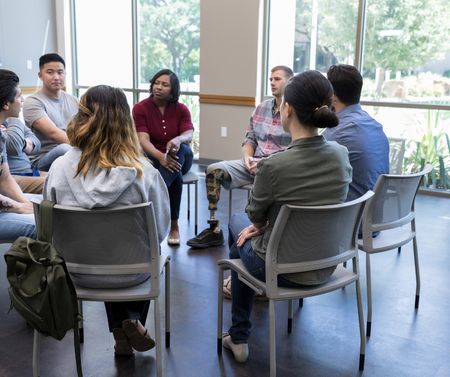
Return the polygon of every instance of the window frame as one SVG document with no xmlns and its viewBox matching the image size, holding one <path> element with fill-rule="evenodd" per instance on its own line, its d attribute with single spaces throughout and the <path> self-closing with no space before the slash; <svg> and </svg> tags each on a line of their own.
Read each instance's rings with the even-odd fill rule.
<svg viewBox="0 0 450 377">
<path fill-rule="evenodd" d="M 363 65 L 365 36 L 365 26 L 367 11 L 367 0 L 359 0 L 358 15 L 357 23 L 354 66 L 360 71 Z M 269 33 L 270 13 L 270 6 L 271 0 L 264 0 L 264 12 L 263 51 L 263 63 L 261 81 L 263 85 L 261 85 L 261 101 L 268 99 L 273 97 L 266 95 L 268 86 L 268 69 L 271 67 L 267 67 L 269 46 L 269 42 L 268 37 Z M 389 107 L 413 109 L 425 109 L 450 111 L 450 105 L 407 102 L 369 101 L 360 101 L 361 105 L 365 106 L 382 107 Z"/>
<path fill-rule="evenodd" d="M 139 46 L 139 29 L 138 6 L 138 0 L 128 0 L 131 1 L 132 33 L 132 48 L 133 54 L 132 58 L 133 86 L 132 88 L 120 88 L 125 92 L 132 93 L 133 99 L 133 106 L 139 102 L 139 97 L 140 93 L 148 93 L 148 89 L 139 89 L 139 71 L 140 59 L 139 55 L 140 51 Z M 76 0 L 70 0 L 70 19 L 72 58 L 72 72 L 73 92 L 72 94 L 78 98 L 80 89 L 87 89 L 91 86 L 81 85 L 78 84 L 78 73 L 77 44 L 76 33 L 75 4 Z M 199 92 L 186 91 L 182 91 L 180 95 L 191 96 L 199 96 Z"/>
<path fill-rule="evenodd" d="M 262 101 L 273 97 L 266 95 L 269 82 L 268 81 L 268 63 L 269 39 L 268 41 L 270 22 L 270 6 L 271 0 L 264 0 L 263 41 L 263 46 L 262 51 L 263 55 L 262 59 L 263 65 L 261 73 L 261 101 Z M 365 26 L 367 14 L 367 2 L 371 0 L 359 0 L 356 37 L 354 66 L 361 72 L 361 67 L 363 66 L 365 38 Z M 376 101 L 362 101 L 359 103 L 363 106 L 394 108 L 399 108 L 425 110 L 439 110 L 450 111 L 450 105 L 426 103 Z M 419 188 L 419 193 L 425 193 L 432 195 L 446 197 L 450 198 L 450 192 L 439 189 Z"/>
</svg>

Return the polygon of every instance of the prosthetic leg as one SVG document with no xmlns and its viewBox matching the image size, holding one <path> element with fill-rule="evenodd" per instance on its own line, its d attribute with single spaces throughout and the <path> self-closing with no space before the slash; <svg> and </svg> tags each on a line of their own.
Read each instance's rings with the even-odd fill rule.
<svg viewBox="0 0 450 377">
<path fill-rule="evenodd" d="M 217 204 L 220 198 L 221 186 L 224 176 L 224 171 L 220 169 L 215 169 L 206 175 L 205 181 L 206 181 L 207 198 L 209 202 L 210 218 L 207 220 L 209 227 L 193 238 L 187 241 L 187 245 L 194 248 L 203 248 L 221 245 L 225 242 L 222 231 L 219 227 L 220 222 L 214 215 L 218 208 Z"/>
<path fill-rule="evenodd" d="M 210 230 L 218 233 L 220 220 L 216 219 L 214 215 L 218 208 L 218 202 L 220 199 L 221 190 L 221 186 L 223 179 L 224 174 L 223 170 L 218 169 L 213 171 L 206 175 L 205 180 L 206 182 L 207 198 L 209 202 L 210 217 L 207 221 L 210 226 Z"/>
</svg>

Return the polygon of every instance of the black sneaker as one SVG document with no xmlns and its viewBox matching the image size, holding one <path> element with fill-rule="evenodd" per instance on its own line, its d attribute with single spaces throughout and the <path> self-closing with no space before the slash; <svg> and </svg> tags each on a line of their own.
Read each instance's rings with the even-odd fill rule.
<svg viewBox="0 0 450 377">
<path fill-rule="evenodd" d="M 221 245 L 225 242 L 221 228 L 217 232 L 207 228 L 195 237 L 187 241 L 187 245 L 193 248 L 204 248 L 212 246 L 217 246 Z"/>
</svg>

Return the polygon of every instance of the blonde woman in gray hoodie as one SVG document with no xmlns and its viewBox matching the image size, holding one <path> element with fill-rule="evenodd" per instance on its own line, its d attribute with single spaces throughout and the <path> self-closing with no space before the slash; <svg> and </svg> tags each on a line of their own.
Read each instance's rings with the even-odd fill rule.
<svg viewBox="0 0 450 377">
<path fill-rule="evenodd" d="M 170 222 L 170 209 L 169 198 L 166 186 L 160 174 L 143 155 L 137 136 L 126 97 L 121 89 L 100 85 L 89 89 L 81 98 L 78 112 L 67 127 L 67 135 L 73 148 L 64 155 L 53 162 L 45 182 L 43 192 L 44 198 L 63 205 L 87 208 L 104 207 L 114 207 L 149 202 L 153 202 L 159 238 L 160 242 L 167 236 Z M 132 356 L 133 350 L 146 351 L 154 347 L 155 343 L 144 326 L 149 307 L 149 301 L 138 301 L 134 302 L 105 302 L 110 330 L 116 339 L 115 355 Z M 110 288 L 136 285 L 149 278 L 147 273 L 137 276 L 91 276 L 89 280 L 84 276 L 72 276 L 75 283 L 94 288 L 106 287 Z M 111 224 L 118 227 L 124 224 Z"/>
</svg>

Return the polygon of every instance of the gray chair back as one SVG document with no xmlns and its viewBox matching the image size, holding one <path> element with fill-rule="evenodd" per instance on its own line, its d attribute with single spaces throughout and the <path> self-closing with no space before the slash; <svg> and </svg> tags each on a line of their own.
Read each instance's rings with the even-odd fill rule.
<svg viewBox="0 0 450 377">
<path fill-rule="evenodd" d="M 148 278 L 153 271 L 158 277 L 159 265 L 159 243 L 154 213 L 152 202 L 141 204 L 111 208 L 96 208 L 91 210 L 75 207 L 55 205 L 53 212 L 53 245 L 64 258 L 73 280 L 76 284 L 91 288 L 122 288 L 136 285 Z M 41 201 L 33 200 L 37 207 Z M 160 280 L 153 279 L 152 284 Z"/>
<path fill-rule="evenodd" d="M 388 137 L 389 145 L 389 161 L 390 169 L 389 174 L 395 174 L 399 175 L 401 172 L 403 160 L 405 149 L 405 145 L 406 139 L 402 138 L 396 138 Z"/>
<path fill-rule="evenodd" d="M 266 282 L 272 287 L 267 290 L 275 290 L 277 283 L 277 275 L 280 274 L 312 271 L 334 266 L 354 257 L 357 252 L 357 234 L 366 201 L 374 194 L 369 190 L 365 195 L 353 201 L 336 205 L 318 206 L 303 206 L 283 205 L 278 216 L 271 235 L 266 254 Z M 354 272 L 359 273 L 356 265 Z"/>
<path fill-rule="evenodd" d="M 414 203 L 417 192 L 424 175 L 428 174 L 433 169 L 433 165 L 427 164 L 422 172 L 416 174 L 406 175 L 396 175 L 386 174 L 380 175 L 373 190 L 375 194 L 368 202 L 363 218 L 363 235 L 370 235 L 374 232 L 400 227 L 412 221 L 415 217 L 414 208 Z M 364 245 L 369 242 L 369 236 L 363 236 Z"/>
</svg>

